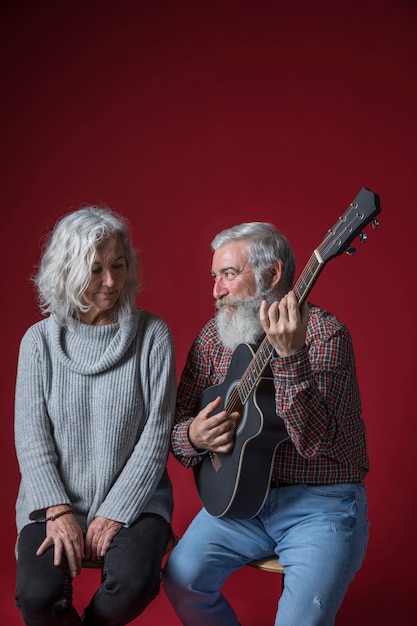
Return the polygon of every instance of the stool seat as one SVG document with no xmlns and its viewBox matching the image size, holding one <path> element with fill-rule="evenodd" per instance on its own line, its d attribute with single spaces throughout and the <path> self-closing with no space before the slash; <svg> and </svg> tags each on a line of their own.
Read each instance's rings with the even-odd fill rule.
<svg viewBox="0 0 417 626">
<path fill-rule="evenodd" d="M 247 564 L 250 566 L 264 571 L 281 574 L 284 574 L 284 567 L 281 565 L 277 556 L 271 556 L 260 559 L 252 561 Z"/>
<path fill-rule="evenodd" d="M 99 559 L 94 561 L 90 559 L 83 559 L 82 562 L 82 566 L 83 568 L 92 569 L 102 569 L 103 567 L 104 561 L 103 559 Z"/>
</svg>

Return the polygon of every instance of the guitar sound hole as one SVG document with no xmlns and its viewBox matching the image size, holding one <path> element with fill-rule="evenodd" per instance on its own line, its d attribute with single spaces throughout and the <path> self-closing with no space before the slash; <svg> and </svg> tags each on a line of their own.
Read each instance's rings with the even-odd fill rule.
<svg viewBox="0 0 417 626">
<path fill-rule="evenodd" d="M 246 407 L 241 406 L 239 411 L 240 413 L 240 417 L 236 430 L 236 435 L 240 435 L 241 431 L 242 432 L 245 427 L 247 412 Z"/>
<path fill-rule="evenodd" d="M 229 414 L 238 410 L 240 417 L 237 422 L 236 435 L 240 434 L 244 428 L 246 420 L 247 411 L 244 405 L 241 403 L 237 387 L 238 387 L 240 381 L 238 379 L 230 386 L 226 398 L 225 409 Z"/>
</svg>

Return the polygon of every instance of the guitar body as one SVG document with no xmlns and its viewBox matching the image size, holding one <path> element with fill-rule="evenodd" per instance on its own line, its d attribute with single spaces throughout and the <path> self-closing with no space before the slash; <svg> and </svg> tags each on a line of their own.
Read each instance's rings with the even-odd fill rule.
<svg viewBox="0 0 417 626">
<path fill-rule="evenodd" d="M 218 517 L 250 518 L 255 516 L 263 506 L 268 493 L 276 449 L 281 442 L 289 438 L 283 420 L 276 415 L 275 408 L 275 394 L 272 375 L 268 366 L 259 380 L 253 392 L 241 408 L 241 418 L 236 429 L 234 447 L 230 453 L 208 453 L 200 464 L 194 468 L 195 479 L 200 498 L 207 511 L 212 515 Z M 199 410 L 220 395 L 223 400 L 220 410 L 226 405 L 231 393 L 235 390 L 245 369 L 255 355 L 250 345 L 242 344 L 236 348 L 225 380 L 220 384 L 206 389 L 200 397 Z"/>
</svg>

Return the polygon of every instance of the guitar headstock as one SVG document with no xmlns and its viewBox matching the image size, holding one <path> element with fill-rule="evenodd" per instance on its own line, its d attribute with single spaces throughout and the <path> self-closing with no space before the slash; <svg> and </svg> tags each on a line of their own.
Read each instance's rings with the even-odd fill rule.
<svg viewBox="0 0 417 626">
<path fill-rule="evenodd" d="M 336 256 L 341 254 L 345 251 L 349 253 L 354 253 L 355 249 L 349 246 L 359 234 L 361 243 L 366 239 L 366 235 L 361 231 L 372 221 L 372 225 L 375 229 L 378 225 L 376 217 L 381 210 L 379 196 L 364 186 L 356 197 L 350 204 L 343 214 L 328 232 L 323 241 L 318 247 L 316 251 L 320 257 L 320 261 L 324 264 Z"/>
</svg>

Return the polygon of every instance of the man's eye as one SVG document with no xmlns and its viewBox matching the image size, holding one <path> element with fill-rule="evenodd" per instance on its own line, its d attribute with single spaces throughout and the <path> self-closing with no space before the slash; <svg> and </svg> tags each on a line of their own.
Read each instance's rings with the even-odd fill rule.
<svg viewBox="0 0 417 626">
<path fill-rule="evenodd" d="M 225 280 L 232 280 L 237 276 L 237 272 L 235 271 L 229 270 L 224 273 Z"/>
<path fill-rule="evenodd" d="M 96 268 L 92 270 L 92 274 L 98 275 L 101 271 L 101 268 Z"/>
</svg>

